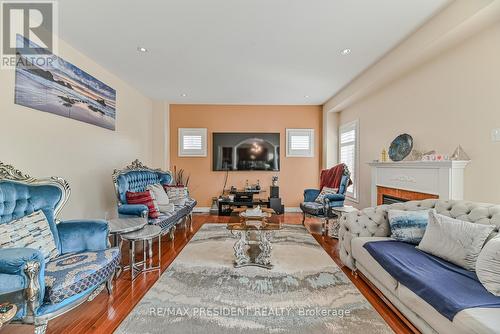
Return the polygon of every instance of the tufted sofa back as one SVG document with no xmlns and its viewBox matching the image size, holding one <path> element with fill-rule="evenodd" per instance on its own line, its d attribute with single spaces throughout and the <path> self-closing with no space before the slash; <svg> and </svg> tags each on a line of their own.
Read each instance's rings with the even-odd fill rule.
<svg viewBox="0 0 500 334">
<path fill-rule="evenodd" d="M 55 219 L 55 209 L 62 198 L 62 190 L 56 186 L 48 185 L 29 185 L 12 181 L 2 180 L 0 183 L 0 225 L 25 216 L 41 209 L 47 218 L 56 242 L 56 246 L 59 247 L 59 239 Z"/>
<path fill-rule="evenodd" d="M 481 224 L 492 225 L 496 227 L 494 232 L 498 232 L 500 227 L 500 205 L 481 203 L 466 201 L 455 201 L 451 200 L 447 201 L 433 199 L 433 200 L 414 201 L 392 204 L 391 208 L 395 209 L 410 210 L 414 210 L 422 208 L 430 208 L 435 209 L 437 213 L 464 221 Z"/>
<path fill-rule="evenodd" d="M 150 170 L 142 170 L 138 171 L 129 171 L 121 173 L 116 179 L 116 187 L 118 199 L 121 204 L 126 204 L 126 191 L 136 192 L 140 192 L 145 190 L 148 185 L 156 184 L 160 184 L 164 185 L 172 183 L 172 177 L 169 173 L 165 172 L 156 171 Z"/>
<path fill-rule="evenodd" d="M 406 210 L 435 209 L 437 213 L 457 219 L 474 223 L 487 224 L 492 224 L 496 226 L 495 232 L 498 233 L 500 226 L 500 205 L 463 201 L 428 199 L 420 201 L 410 201 L 402 203 L 397 203 L 389 205 L 382 205 L 363 209 L 356 213 L 351 213 L 352 215 L 357 216 L 356 220 L 365 227 L 366 233 L 360 236 L 386 236 L 390 235 L 388 219 L 388 209 Z"/>
<path fill-rule="evenodd" d="M 388 237 L 391 233 L 388 218 L 388 209 L 409 210 L 435 209 L 437 213 L 461 220 L 479 224 L 495 225 L 494 234 L 498 234 L 500 226 L 500 205 L 463 201 L 429 199 L 420 201 L 411 201 L 403 203 L 397 203 L 390 205 L 382 205 L 375 207 L 370 207 L 343 215 L 340 221 L 339 236 L 340 245 L 339 254 L 342 261 L 345 265 L 354 270 L 355 264 L 351 250 L 351 244 L 352 240 L 358 237 Z"/>
</svg>

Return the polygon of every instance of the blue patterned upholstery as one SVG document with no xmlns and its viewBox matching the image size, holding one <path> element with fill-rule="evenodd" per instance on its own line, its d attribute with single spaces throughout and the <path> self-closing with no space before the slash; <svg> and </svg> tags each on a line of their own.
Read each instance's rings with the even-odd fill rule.
<svg viewBox="0 0 500 334">
<path fill-rule="evenodd" d="M 322 218 L 334 218 L 336 215 L 329 209 L 336 207 L 344 207 L 345 195 L 350 178 L 350 173 L 345 165 L 338 192 L 337 194 L 333 194 L 325 195 L 325 199 L 329 201 L 322 203 L 316 202 L 316 199 L 320 193 L 320 191 L 316 189 L 304 189 L 304 201 L 300 205 L 301 210 L 304 214 L 304 220 L 306 215 L 309 215 Z"/>
<path fill-rule="evenodd" d="M 148 223 L 161 227 L 162 231 L 169 231 L 175 224 L 177 222 L 182 218 L 190 214 L 190 213 L 196 205 L 198 203 L 193 199 L 189 198 L 184 205 L 175 205 L 174 211 L 169 213 L 163 213 L 156 219 L 151 219 Z"/>
<path fill-rule="evenodd" d="M 26 216 L 36 211 L 41 210 L 43 211 L 49 223 L 57 247 L 60 247 L 59 239 L 55 222 L 54 211 L 56 206 L 61 199 L 62 194 L 61 189 L 54 186 L 46 185 L 35 186 L 6 181 L 0 182 L 0 224 L 6 223 Z"/>
<path fill-rule="evenodd" d="M 116 175 L 115 183 L 118 199 L 118 211 L 121 216 L 143 216 L 147 215 L 147 207 L 143 205 L 135 205 L 127 204 L 126 199 L 126 191 L 137 192 L 145 191 L 148 185 L 158 184 L 167 185 L 172 182 L 172 177 L 170 173 L 157 170 L 149 169 L 141 164 L 141 168 L 137 170 L 131 169 L 126 169 L 119 171 L 115 171 Z M 189 198 L 184 205 L 176 205 L 174 211 L 170 213 L 162 213 L 157 219 L 149 219 L 149 223 L 161 227 L 163 234 L 167 232 L 185 217 L 189 215 L 197 204 L 196 200 Z"/>
<path fill-rule="evenodd" d="M 55 304 L 89 289 L 90 288 L 101 284 L 107 280 L 113 272 L 119 262 L 120 253 L 117 247 L 104 250 L 91 252 L 75 253 L 63 255 L 47 263 L 45 271 L 45 285 L 46 289 L 44 301 L 51 304 Z"/>
<path fill-rule="evenodd" d="M 172 179 L 170 173 L 166 173 L 152 170 L 150 171 L 143 170 L 139 171 L 129 171 L 125 173 L 120 174 L 117 179 L 117 188 L 120 204 L 127 204 L 126 197 L 126 191 L 136 192 L 140 192 L 145 191 L 148 185 L 157 184 L 167 185 L 171 183 Z"/>
<path fill-rule="evenodd" d="M 324 208 L 323 204 L 316 202 L 312 201 L 314 202 L 306 202 L 300 203 L 300 207 L 302 211 L 315 216 L 323 215 L 324 213 Z"/>
<path fill-rule="evenodd" d="M 96 221 L 84 220 L 59 222 L 56 218 L 69 196 L 69 186 L 66 181 L 59 178 L 34 179 L 22 174 L 11 166 L 0 163 L 0 224 L 7 224 L 41 210 L 45 214 L 58 251 L 60 255 L 46 263 L 43 254 L 38 250 L 26 247 L 18 248 L 8 247 L 0 248 L 0 293 L 27 288 L 30 280 L 26 272 L 27 264 L 34 268 L 39 264 L 39 271 L 33 269 L 39 290 L 34 305 L 28 307 L 29 301 L 22 305 L 15 319 L 22 322 L 42 324 L 58 315 L 66 309 L 78 305 L 105 281 L 111 278 L 118 262 L 119 251 L 115 249 L 108 249 L 108 241 L 109 229 L 106 221 Z M 72 270 L 66 267 L 66 271 L 60 267 L 55 270 L 52 266 L 67 258 L 74 256 L 83 257 L 74 266 Z M 12 238 L 16 235 L 7 235 L 7 238 Z"/>
</svg>

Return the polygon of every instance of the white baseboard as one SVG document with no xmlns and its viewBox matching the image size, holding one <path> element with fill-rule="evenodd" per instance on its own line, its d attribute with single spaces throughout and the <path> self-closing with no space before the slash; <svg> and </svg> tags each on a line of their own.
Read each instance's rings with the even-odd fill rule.
<svg viewBox="0 0 500 334">
<path fill-rule="evenodd" d="M 200 207 L 196 206 L 193 210 L 194 213 L 209 213 L 210 209 L 210 207 Z"/>
<path fill-rule="evenodd" d="M 300 208 L 301 207 L 285 207 L 285 212 L 292 213 L 300 213 L 302 212 Z"/>
<path fill-rule="evenodd" d="M 210 207 L 198 207 L 198 206 L 193 209 L 194 214 L 195 213 L 209 213 L 210 209 Z M 286 207 L 285 210 L 285 212 L 290 213 L 300 213 L 302 212 L 300 208 L 298 207 Z"/>
</svg>

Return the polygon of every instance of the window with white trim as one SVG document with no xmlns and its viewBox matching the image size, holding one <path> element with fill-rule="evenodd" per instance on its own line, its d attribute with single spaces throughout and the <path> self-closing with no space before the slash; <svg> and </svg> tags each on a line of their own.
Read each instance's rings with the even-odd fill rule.
<svg viewBox="0 0 500 334">
<path fill-rule="evenodd" d="M 359 184 L 358 180 L 359 168 L 359 123 L 357 120 L 340 126 L 339 131 L 339 162 L 346 164 L 351 174 L 352 185 L 347 188 L 346 196 L 357 201 L 358 195 Z"/>
<path fill-rule="evenodd" d="M 287 143 L 287 157 L 314 157 L 314 129 L 286 129 Z"/>
<path fill-rule="evenodd" d="M 178 140 L 179 142 L 178 157 L 207 157 L 207 128 L 178 128 L 179 134 Z"/>
</svg>

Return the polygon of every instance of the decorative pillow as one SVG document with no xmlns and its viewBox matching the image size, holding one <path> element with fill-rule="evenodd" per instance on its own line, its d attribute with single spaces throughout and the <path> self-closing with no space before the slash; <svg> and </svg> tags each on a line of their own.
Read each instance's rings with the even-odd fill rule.
<svg viewBox="0 0 500 334">
<path fill-rule="evenodd" d="M 430 211 L 428 224 L 422 240 L 417 248 L 423 251 L 431 254 L 469 270 L 474 272 L 477 259 L 486 240 L 495 227 L 491 225 L 476 224 L 451 218 L 443 215 L 438 214 L 434 211 Z"/>
<path fill-rule="evenodd" d="M 131 192 L 127 191 L 126 195 L 126 199 L 128 204 L 142 204 L 148 207 L 149 214 L 149 218 L 155 219 L 159 217 L 159 211 L 158 207 L 156 203 L 153 199 L 149 190 L 142 192 Z"/>
<path fill-rule="evenodd" d="M 410 211 L 396 210 L 392 209 L 388 211 L 388 216 L 391 232 L 391 237 L 396 240 L 413 244 L 418 245 L 422 239 L 429 219 L 429 210 Z"/>
<path fill-rule="evenodd" d="M 479 280 L 489 292 L 496 296 L 500 296 L 500 237 L 498 236 L 485 243 L 486 244 L 478 256 L 476 264 L 476 273 Z"/>
<path fill-rule="evenodd" d="M 158 205 L 165 205 L 169 203 L 169 199 L 165 190 L 161 184 L 154 184 L 152 185 L 148 185 L 146 189 L 150 191 L 151 195 Z"/>
<path fill-rule="evenodd" d="M 44 255 L 45 261 L 46 263 L 53 259 L 59 255 L 59 251 L 56 246 L 54 238 L 47 219 L 43 211 L 39 210 L 31 214 L 10 222 L 2 224 L 0 224 L 0 248 L 12 248 L 16 247 L 23 248 L 30 248 L 38 250 Z"/>
<path fill-rule="evenodd" d="M 159 211 L 162 213 L 168 213 L 173 212 L 175 208 L 173 203 L 170 203 L 170 200 L 164 188 L 161 184 L 153 184 L 155 185 L 151 185 L 147 186 L 148 191 L 149 190 L 154 201 L 157 203 Z"/>
<path fill-rule="evenodd" d="M 320 193 L 317 197 L 315 201 L 319 203 L 323 204 L 325 196 L 331 194 L 336 194 L 338 193 L 338 189 L 336 188 L 323 187 Z"/>
<path fill-rule="evenodd" d="M 164 188 L 170 201 L 177 205 L 184 205 L 185 202 L 188 197 L 188 191 L 186 187 L 182 186 L 164 185 Z"/>
</svg>

